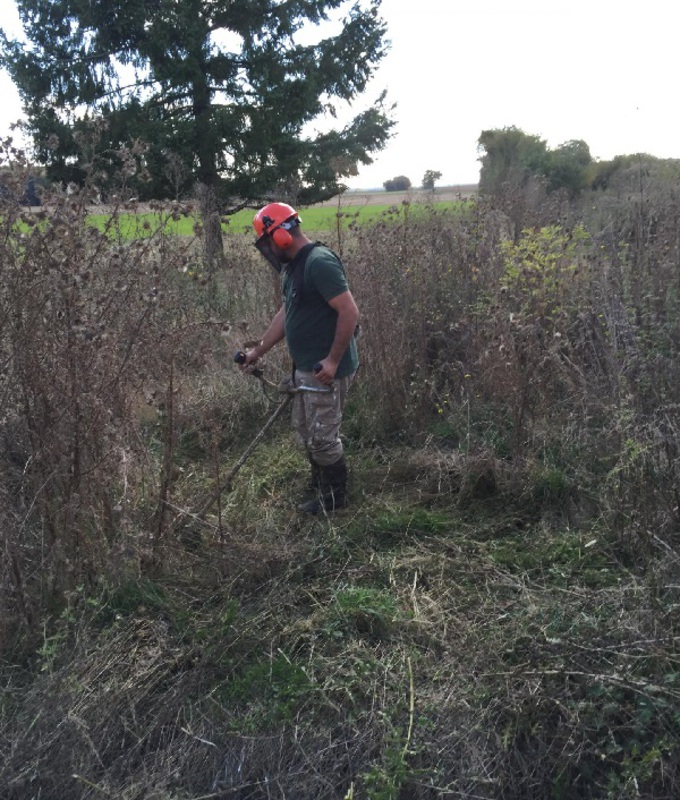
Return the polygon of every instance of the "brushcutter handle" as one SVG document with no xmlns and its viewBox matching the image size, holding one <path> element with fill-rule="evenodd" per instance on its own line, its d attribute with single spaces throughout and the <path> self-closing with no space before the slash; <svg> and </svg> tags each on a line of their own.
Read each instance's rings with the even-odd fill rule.
<svg viewBox="0 0 680 800">
<path fill-rule="evenodd" d="M 234 362 L 243 366 L 246 362 L 246 354 L 240 350 L 235 353 L 234 358 Z M 259 378 L 263 375 L 263 371 L 257 367 L 253 367 L 251 370 L 251 374 L 255 377 Z"/>
<path fill-rule="evenodd" d="M 335 391 L 335 387 L 333 381 L 322 389 L 317 391 L 326 392 L 331 393 Z M 323 368 L 321 362 L 316 362 L 313 366 L 312 370 L 315 375 L 321 372 Z M 306 389 L 306 391 L 312 391 L 312 389 Z"/>
</svg>

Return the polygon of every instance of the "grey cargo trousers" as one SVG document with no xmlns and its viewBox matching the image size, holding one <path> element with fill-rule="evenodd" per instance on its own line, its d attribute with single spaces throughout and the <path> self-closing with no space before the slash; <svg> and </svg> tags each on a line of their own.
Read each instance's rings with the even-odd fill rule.
<svg viewBox="0 0 680 800">
<path fill-rule="evenodd" d="M 334 380 L 334 391 L 330 393 L 302 393 L 295 395 L 292 414 L 292 424 L 302 445 L 306 448 L 308 454 L 315 463 L 323 467 L 336 463 L 343 456 L 343 447 L 340 435 L 340 430 L 345 402 L 351 384 L 356 373 Z M 304 385 L 322 388 L 325 387 L 315 377 L 313 372 L 296 370 L 294 374 L 294 386 Z"/>
</svg>

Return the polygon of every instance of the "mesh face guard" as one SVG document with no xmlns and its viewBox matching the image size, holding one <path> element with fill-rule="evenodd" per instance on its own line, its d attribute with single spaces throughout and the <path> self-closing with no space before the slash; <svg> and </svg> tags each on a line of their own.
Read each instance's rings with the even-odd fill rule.
<svg viewBox="0 0 680 800">
<path fill-rule="evenodd" d="M 272 250 L 271 245 L 271 240 L 268 234 L 265 233 L 255 241 L 254 246 L 275 270 L 279 274 L 283 267 L 282 263 Z"/>
<path fill-rule="evenodd" d="M 301 224 L 300 217 L 295 217 L 281 223 L 272 228 L 270 224 L 265 228 L 265 232 L 255 241 L 254 246 L 275 270 L 280 273 L 284 265 L 278 257 L 273 251 L 271 246 L 272 242 L 272 234 L 280 228 L 289 231 Z M 271 220 L 268 216 L 263 220 Z"/>
</svg>

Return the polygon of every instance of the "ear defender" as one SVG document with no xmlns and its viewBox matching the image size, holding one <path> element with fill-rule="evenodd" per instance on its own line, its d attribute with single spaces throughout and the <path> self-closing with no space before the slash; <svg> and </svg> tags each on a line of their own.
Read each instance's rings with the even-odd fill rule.
<svg viewBox="0 0 680 800">
<path fill-rule="evenodd" d="M 279 248 L 286 249 L 291 246 L 293 242 L 293 238 L 289 231 L 283 227 L 279 227 L 273 231 L 272 236 L 273 241 Z"/>
</svg>

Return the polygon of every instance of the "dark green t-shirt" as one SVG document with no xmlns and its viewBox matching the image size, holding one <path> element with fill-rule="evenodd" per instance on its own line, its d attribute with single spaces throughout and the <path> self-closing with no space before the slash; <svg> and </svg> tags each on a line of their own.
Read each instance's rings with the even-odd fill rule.
<svg viewBox="0 0 680 800">
<path fill-rule="evenodd" d="M 305 371 L 312 371 L 315 364 L 328 356 L 335 336 L 338 314 L 327 302 L 349 290 L 344 269 L 338 257 L 324 245 L 317 245 L 303 253 L 301 259 L 294 259 L 282 273 L 282 285 L 285 308 L 285 333 L 288 346 L 296 368 Z M 351 341 L 340 362 L 336 375 L 339 379 L 356 371 L 359 363 L 355 337 Z M 305 260 L 303 280 L 296 279 L 295 272 L 303 268 L 300 260 Z"/>
</svg>

